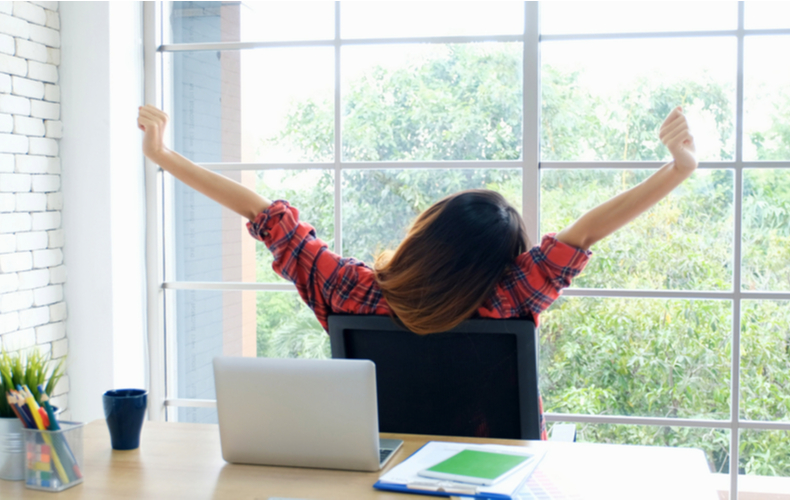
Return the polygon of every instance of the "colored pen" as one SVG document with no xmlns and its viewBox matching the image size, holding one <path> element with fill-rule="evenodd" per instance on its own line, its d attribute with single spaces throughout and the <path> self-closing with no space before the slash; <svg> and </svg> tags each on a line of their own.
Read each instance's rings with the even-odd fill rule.
<svg viewBox="0 0 790 500">
<path fill-rule="evenodd" d="M 50 430 L 60 430 L 60 428 L 49 401 L 49 397 L 42 386 L 39 386 L 40 399 L 49 417 L 50 425 Z M 72 470 L 77 478 L 82 478 L 82 474 L 78 463 L 64 435 L 63 440 L 63 446 L 66 455 L 73 465 L 72 466 Z"/>
<path fill-rule="evenodd" d="M 10 407 L 15 414 L 22 422 L 25 427 L 28 427 L 26 419 L 22 415 L 16 405 L 15 399 L 10 392 L 6 394 L 6 398 Z"/>
<path fill-rule="evenodd" d="M 55 416 L 51 406 L 49 402 L 49 396 L 45 392 L 43 386 L 39 385 L 38 387 L 42 404 L 49 417 L 50 425 L 48 430 L 60 430 L 60 427 Z"/>
<path fill-rule="evenodd" d="M 47 445 L 49 445 L 51 449 L 51 456 L 57 471 L 60 476 L 63 483 L 67 484 L 71 482 L 68 475 L 57 454 L 50 435 L 45 432 L 42 432 L 42 436 Z M 20 386 L 19 384 L 18 389 L 25 397 L 26 402 L 31 411 L 34 420 L 38 429 L 42 431 L 46 431 L 40 416 L 38 413 L 38 406 L 34 398 L 27 387 Z"/>
<path fill-rule="evenodd" d="M 16 398 L 16 403 L 18 408 L 20 412 L 24 417 L 24 419 L 28 427 L 34 429 L 36 428 L 35 422 L 30 411 L 25 402 L 24 398 L 19 391 L 12 391 L 12 395 Z"/>
<path fill-rule="evenodd" d="M 42 420 L 43 424 L 45 430 L 50 430 L 50 422 L 49 417 L 45 409 L 39 406 L 38 411 L 38 412 Z"/>
</svg>

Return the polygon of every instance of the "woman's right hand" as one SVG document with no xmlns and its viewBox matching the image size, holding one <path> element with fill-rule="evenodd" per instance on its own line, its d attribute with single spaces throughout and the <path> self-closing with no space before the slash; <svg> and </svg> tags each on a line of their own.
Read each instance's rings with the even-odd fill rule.
<svg viewBox="0 0 790 500">
<path fill-rule="evenodd" d="M 164 145 L 164 134 L 168 119 L 167 114 L 151 105 L 147 105 L 139 107 L 138 124 L 138 128 L 144 132 L 143 145 L 143 154 L 156 163 L 168 150 Z"/>
</svg>

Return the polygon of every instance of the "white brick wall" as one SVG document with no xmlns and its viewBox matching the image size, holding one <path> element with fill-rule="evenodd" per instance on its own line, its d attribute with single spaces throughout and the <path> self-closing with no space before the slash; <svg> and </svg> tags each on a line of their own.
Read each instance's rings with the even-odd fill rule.
<svg viewBox="0 0 790 500">
<path fill-rule="evenodd" d="M 21 290 L 33 289 L 45 287 L 50 283 L 50 269 L 42 269 L 40 270 L 36 270 L 25 272 L 21 272 L 17 274 L 18 289 Z"/>
<path fill-rule="evenodd" d="M 13 132 L 14 122 L 14 117 L 13 115 L 2 113 L 4 114 L 0 114 L 0 133 L 8 133 Z M 2 76 L 7 76 L 6 74 Z"/>
<path fill-rule="evenodd" d="M 14 155 L 8 154 L 0 154 L 0 172 L 14 172 Z"/>
<path fill-rule="evenodd" d="M 2 234 L 0 237 L 0 254 L 13 252 L 16 248 L 16 238 L 15 234 Z M 0 286 L 0 294 L 3 290 L 1 284 Z"/>
<path fill-rule="evenodd" d="M 61 228 L 61 211 L 63 204 L 60 175 L 59 140 L 64 133 L 60 118 L 60 88 L 58 84 L 60 57 L 60 21 L 57 2 L 14 2 L 0 2 L 0 348 L 11 351 L 38 346 L 43 353 L 51 353 L 53 360 L 68 355 L 68 342 L 65 324 L 67 309 L 63 294 L 63 285 L 66 280 L 66 268 L 63 263 L 64 234 Z M 64 377 L 54 392 L 57 406 L 68 409 L 69 377 Z"/>
<path fill-rule="evenodd" d="M 45 84 L 45 91 L 44 100 L 49 101 L 56 102 L 60 102 L 60 87 L 57 85 Z"/>
<path fill-rule="evenodd" d="M 12 80 L 10 75 L 4 73 L 0 73 L 0 92 L 6 93 L 11 92 L 11 88 L 12 88 L 11 84 Z M 2 50 L 0 47 L 0 53 Z M 45 94 L 46 92 L 46 86 L 45 88 Z M 5 35 L 0 35 L 1 37 Z"/>
<path fill-rule="evenodd" d="M 0 34 L 0 53 L 12 55 L 15 53 L 15 41 L 14 37 L 4 34 Z"/>
</svg>

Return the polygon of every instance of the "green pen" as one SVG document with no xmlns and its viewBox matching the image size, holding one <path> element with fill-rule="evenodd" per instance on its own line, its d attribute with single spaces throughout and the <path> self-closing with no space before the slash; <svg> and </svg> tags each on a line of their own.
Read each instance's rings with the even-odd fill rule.
<svg viewBox="0 0 790 500">
<path fill-rule="evenodd" d="M 43 386 L 39 385 L 38 387 L 40 395 L 40 399 L 49 417 L 50 423 L 49 430 L 55 431 L 60 430 L 60 428 L 49 401 L 49 397 L 45 392 Z M 60 436 L 63 438 L 59 448 L 67 454 L 72 466 L 70 473 L 73 472 L 77 479 L 82 478 L 82 474 L 76 459 L 67 442 L 66 441 L 64 436 Z"/>
<path fill-rule="evenodd" d="M 42 385 L 38 385 L 38 388 L 41 402 L 45 409 L 49 418 L 50 425 L 48 430 L 60 430 L 60 428 L 50 404 L 48 395 L 44 391 Z"/>
</svg>

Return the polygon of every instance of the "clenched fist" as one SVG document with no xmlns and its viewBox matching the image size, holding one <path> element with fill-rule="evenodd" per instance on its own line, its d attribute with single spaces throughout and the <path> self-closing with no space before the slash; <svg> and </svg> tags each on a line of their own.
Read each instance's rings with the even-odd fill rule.
<svg viewBox="0 0 790 500">
<path fill-rule="evenodd" d="M 690 173 L 697 168 L 698 162 L 696 158 L 696 150 L 693 136 L 690 133 L 688 124 L 681 107 L 676 107 L 669 114 L 661 126 L 659 136 L 662 142 L 669 150 L 673 157 L 676 168 L 686 173 Z"/>
<path fill-rule="evenodd" d="M 138 128 L 144 132 L 143 145 L 143 153 L 150 159 L 155 162 L 165 153 L 169 150 L 164 145 L 164 134 L 168 119 L 167 114 L 153 106 L 146 105 L 139 108 L 138 123 Z"/>
</svg>

